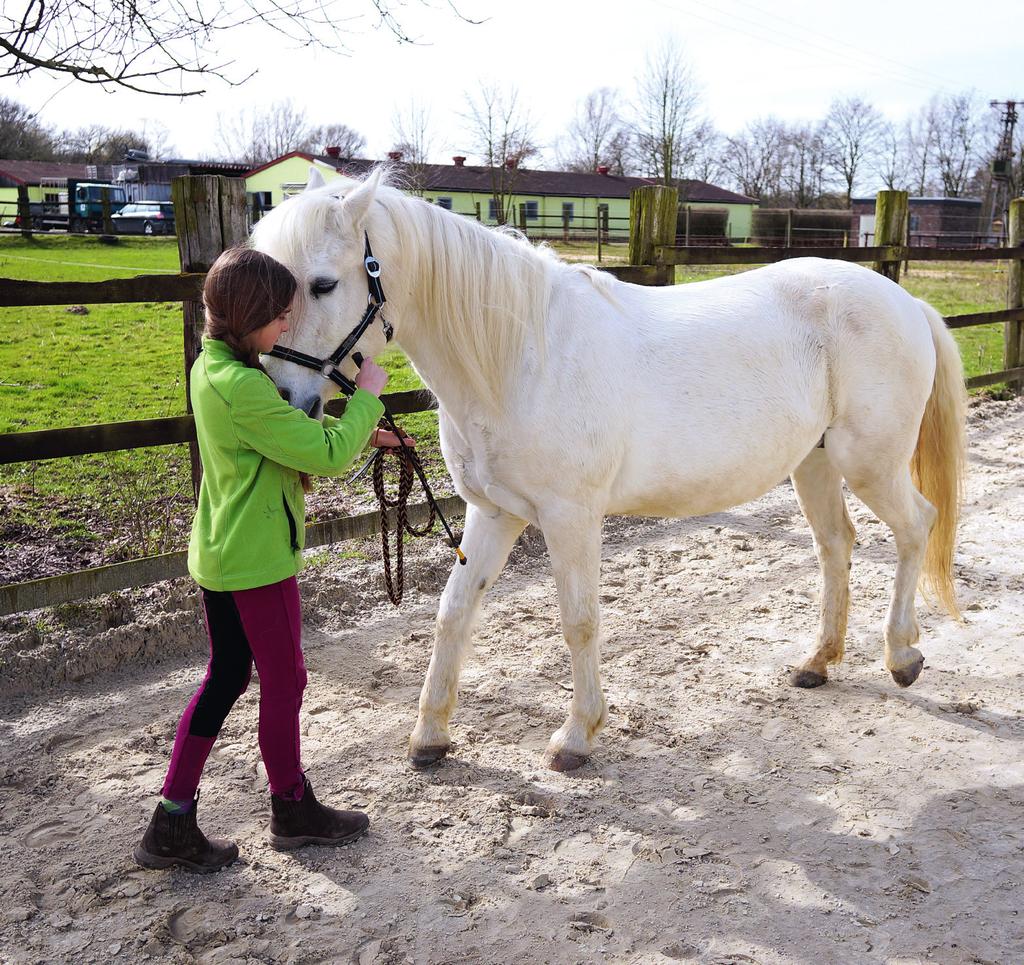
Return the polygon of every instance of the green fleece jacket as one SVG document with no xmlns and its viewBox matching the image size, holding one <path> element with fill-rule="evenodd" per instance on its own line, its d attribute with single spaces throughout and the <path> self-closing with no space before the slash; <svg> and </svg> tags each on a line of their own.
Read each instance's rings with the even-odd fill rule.
<svg viewBox="0 0 1024 965">
<path fill-rule="evenodd" d="M 384 410 L 381 402 L 369 392 L 357 390 L 340 419 L 324 415 L 322 423 L 287 404 L 264 372 L 245 366 L 224 342 L 203 338 L 203 349 L 190 372 L 190 389 L 203 471 L 201 487 L 189 545 L 188 561 L 190 574 L 203 587 L 216 591 L 248 589 L 271 584 L 293 576 L 301 569 L 305 532 L 305 506 L 299 471 L 320 475 L 341 475 L 362 449 Z"/>
</svg>

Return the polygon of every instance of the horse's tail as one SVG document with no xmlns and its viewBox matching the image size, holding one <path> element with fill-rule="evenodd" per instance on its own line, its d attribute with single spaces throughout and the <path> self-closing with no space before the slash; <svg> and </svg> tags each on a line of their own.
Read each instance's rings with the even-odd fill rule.
<svg viewBox="0 0 1024 965">
<path fill-rule="evenodd" d="M 963 498 L 966 455 L 965 446 L 966 393 L 959 350 L 941 315 L 927 303 L 918 300 L 930 325 L 936 352 L 936 368 L 933 387 L 925 409 L 911 466 L 914 481 L 921 494 L 937 509 L 938 515 L 929 537 L 924 564 L 923 579 L 925 586 L 954 618 L 961 619 L 952 578 L 953 560 L 957 526 Z"/>
</svg>

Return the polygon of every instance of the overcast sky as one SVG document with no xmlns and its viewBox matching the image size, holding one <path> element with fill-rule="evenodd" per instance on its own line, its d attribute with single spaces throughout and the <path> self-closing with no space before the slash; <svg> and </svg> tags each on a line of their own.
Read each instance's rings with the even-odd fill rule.
<svg viewBox="0 0 1024 965">
<path fill-rule="evenodd" d="M 733 133 L 750 120 L 771 114 L 788 121 L 821 119 L 833 98 L 856 94 L 870 101 L 893 120 L 902 120 L 936 92 L 975 89 L 983 100 L 1024 98 L 1024 1 L 990 0 L 976 7 L 949 0 L 863 0 L 855 4 L 836 0 L 637 0 L 615 5 L 597 0 L 455 0 L 462 14 L 485 22 L 476 26 L 453 17 L 444 0 L 432 0 L 432 9 L 414 2 L 399 11 L 404 27 L 422 42 L 400 46 L 388 31 L 375 28 L 370 17 L 352 27 L 349 55 L 288 49 L 270 31 L 238 30 L 220 40 L 219 53 L 236 58 L 236 76 L 258 68 L 256 76 L 237 89 L 210 79 L 208 95 L 183 101 L 101 90 L 35 76 L 4 91 L 35 111 L 48 125 L 73 128 L 89 122 L 138 127 L 163 123 L 178 157 L 209 157 L 217 152 L 217 118 L 289 98 L 315 123 L 344 122 L 367 137 L 367 156 L 380 157 L 392 146 L 392 115 L 415 99 L 430 111 L 434 137 L 433 160 L 448 161 L 453 154 L 472 154 L 460 115 L 482 81 L 516 85 L 536 122 L 539 140 L 549 150 L 572 117 L 578 101 L 595 88 L 608 86 L 629 97 L 646 55 L 667 35 L 678 39 L 703 87 L 707 114 L 721 132 Z M 337 7 L 368 9 L 370 0 L 348 0 Z"/>
</svg>

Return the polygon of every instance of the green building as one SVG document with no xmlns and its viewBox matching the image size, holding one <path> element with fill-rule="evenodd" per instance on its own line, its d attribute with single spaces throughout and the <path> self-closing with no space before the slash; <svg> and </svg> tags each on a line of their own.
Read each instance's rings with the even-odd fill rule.
<svg viewBox="0 0 1024 965">
<path fill-rule="evenodd" d="M 465 164 L 466 158 L 456 155 L 451 165 L 407 163 L 398 154 L 391 154 L 392 180 L 395 185 L 452 211 L 490 225 L 509 223 L 522 229 L 532 238 L 557 238 L 594 235 L 599 222 L 610 240 L 628 239 L 630 193 L 636 187 L 655 183 L 649 179 L 613 175 L 604 167 L 595 172 L 542 171 L 519 167 L 513 163 L 497 169 Z M 317 168 L 326 180 L 362 178 L 377 161 L 341 158 L 329 150 L 324 156 L 294 151 L 246 173 L 246 186 L 255 211 L 267 210 L 304 189 L 311 165 Z M 721 213 L 727 240 L 743 240 L 749 237 L 756 200 L 700 181 L 679 181 L 681 212 L 688 206 L 692 212 L 711 209 Z"/>
</svg>

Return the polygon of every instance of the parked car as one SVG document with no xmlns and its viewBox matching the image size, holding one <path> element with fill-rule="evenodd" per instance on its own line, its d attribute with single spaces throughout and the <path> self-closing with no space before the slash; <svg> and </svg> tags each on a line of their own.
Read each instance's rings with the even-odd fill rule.
<svg viewBox="0 0 1024 965">
<path fill-rule="evenodd" d="M 127 204 L 111 217 L 115 233 L 120 234 L 143 234 L 147 235 L 164 234 L 173 234 L 175 230 L 174 207 L 171 202 L 155 202 L 142 201 Z"/>
</svg>

